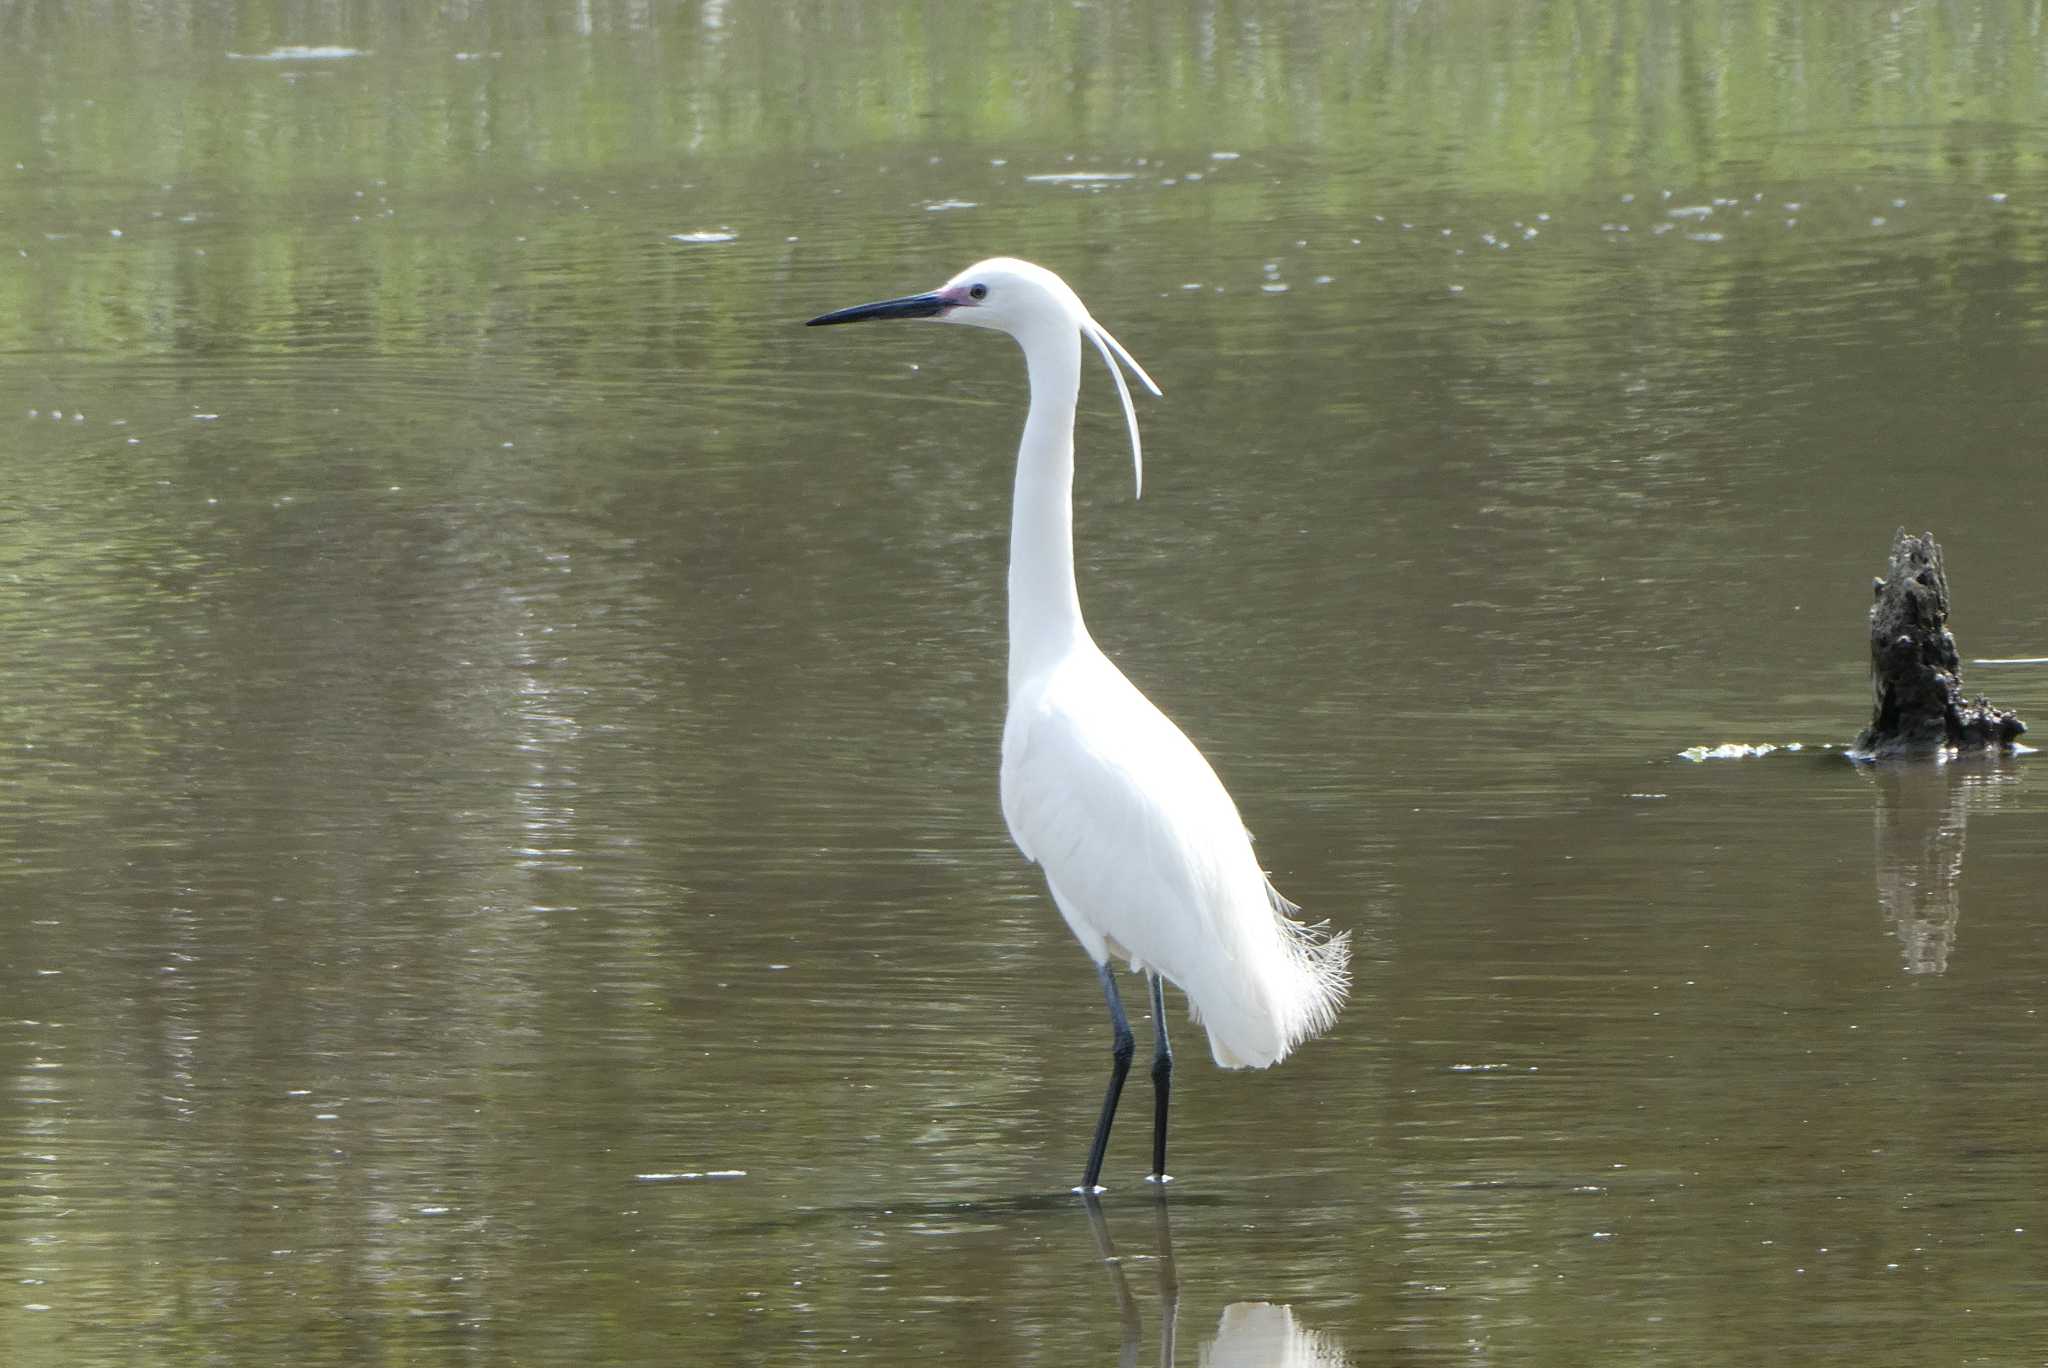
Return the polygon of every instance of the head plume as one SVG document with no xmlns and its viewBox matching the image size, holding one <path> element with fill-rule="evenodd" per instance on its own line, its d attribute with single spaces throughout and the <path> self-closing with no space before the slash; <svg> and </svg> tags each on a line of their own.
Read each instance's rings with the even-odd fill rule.
<svg viewBox="0 0 2048 1368">
<path fill-rule="evenodd" d="M 1163 392 L 1124 346 L 1093 318 L 1075 292 L 1056 273 L 1018 258 L 998 257 L 979 262 L 956 275 L 935 297 L 952 301 L 944 319 L 993 328 L 1021 337 L 1025 330 L 1042 326 L 1048 321 L 1047 304 L 1058 310 L 1049 317 L 1065 319 L 1095 347 L 1114 380 L 1131 440 L 1136 491 L 1142 496 L 1142 443 L 1132 395 L 1119 361 L 1157 398 Z M 1026 301 L 1020 308 L 1016 296 Z"/>
<path fill-rule="evenodd" d="M 1122 360 L 1154 397 L 1163 397 L 1162 392 L 1136 360 L 1111 334 L 1084 311 L 1082 316 L 1081 330 L 1102 357 L 1115 383 L 1127 420 L 1134 465 L 1134 497 L 1142 497 L 1142 445 L 1133 399 L 1118 362 Z"/>
</svg>

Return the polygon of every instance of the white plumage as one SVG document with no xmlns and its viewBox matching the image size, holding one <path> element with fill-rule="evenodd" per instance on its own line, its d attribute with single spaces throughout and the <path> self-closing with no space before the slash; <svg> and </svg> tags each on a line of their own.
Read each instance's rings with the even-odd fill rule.
<svg viewBox="0 0 2048 1368">
<path fill-rule="evenodd" d="M 1112 957 L 1172 982 L 1186 993 L 1220 1067 L 1270 1066 L 1333 1022 L 1347 990 L 1348 940 L 1301 925 L 1261 869 L 1237 809 L 1209 764 L 1178 727 L 1144 697 L 1091 640 L 1080 613 L 1072 553 L 1073 424 L 1080 380 L 1081 338 L 1088 338 L 1108 364 L 1126 413 L 1140 488 L 1142 457 L 1134 406 L 1116 361 L 1119 357 L 1155 395 L 1158 388 L 1058 276 L 1028 262 L 996 257 L 970 267 L 936 291 L 825 314 L 812 323 L 841 323 L 873 318 L 927 318 L 995 329 L 1015 337 L 1025 354 L 1032 393 L 1016 467 L 1010 559 L 1008 705 L 1002 752 L 1002 804 L 1011 834 L 1024 854 L 1041 866 L 1064 920 L 1100 970 L 1116 1036 L 1114 1069 L 1082 1189 L 1092 1192 L 1133 1045 L 1109 965 Z M 1156 1022 L 1154 1177 L 1163 1182 L 1166 1100 L 1171 1064 L 1163 1019 Z"/>
<path fill-rule="evenodd" d="M 1096 964 L 1112 956 L 1163 976 L 1187 994 L 1195 1017 L 1206 1027 L 1214 1061 L 1223 1068 L 1268 1067 L 1333 1022 L 1344 991 L 1342 939 L 1318 942 L 1267 881 L 1235 805 L 1207 762 L 1176 725 L 1140 694 L 1092 642 L 1081 642 L 1057 663 L 1012 689 L 1003 740 L 1002 804 L 1012 834 L 1023 853 L 1043 868 L 1054 899 L 1070 929 Z"/>
</svg>

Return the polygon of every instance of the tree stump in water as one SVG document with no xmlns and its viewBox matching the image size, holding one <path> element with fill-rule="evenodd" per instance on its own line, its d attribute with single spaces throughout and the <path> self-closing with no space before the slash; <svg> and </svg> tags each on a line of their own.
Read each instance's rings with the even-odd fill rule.
<svg viewBox="0 0 2048 1368">
<path fill-rule="evenodd" d="M 1968 703 L 1963 696 L 1959 654 L 1946 624 L 1951 603 L 1940 548 L 1929 533 L 1914 538 L 1901 528 L 1895 534 L 1886 577 L 1875 581 L 1876 601 L 1869 613 L 1875 699 L 1871 724 L 1853 741 L 1850 757 L 1865 760 L 1912 756 L 1936 756 L 1974 750 L 2008 750 L 2027 727 L 2012 712 L 1996 708 L 1983 698 Z"/>
</svg>

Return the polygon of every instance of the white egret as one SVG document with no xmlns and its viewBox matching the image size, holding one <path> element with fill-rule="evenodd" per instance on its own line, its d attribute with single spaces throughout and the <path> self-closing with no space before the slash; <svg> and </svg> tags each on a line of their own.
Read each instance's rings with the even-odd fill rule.
<svg viewBox="0 0 2048 1368">
<path fill-rule="evenodd" d="M 1348 937 L 1303 925 L 1263 872 L 1234 803 L 1199 750 L 1103 655 L 1084 626 L 1076 585 L 1072 543 L 1073 430 L 1084 336 L 1108 364 L 1126 413 L 1140 491 L 1143 462 L 1135 410 L 1118 359 L 1156 396 L 1159 389 L 1056 274 L 1021 259 L 995 258 L 973 265 L 935 291 L 840 310 L 808 320 L 811 325 L 903 318 L 962 323 L 1009 333 L 1024 350 L 1031 393 L 1015 474 L 1008 583 L 1008 704 L 1002 744 L 1001 801 L 1010 832 L 1024 855 L 1041 866 L 1058 910 L 1097 968 L 1114 1030 L 1112 1071 L 1079 1192 L 1096 1192 L 1113 1118 L 1135 1048 L 1111 964 L 1120 959 L 1148 975 L 1155 1023 L 1153 1181 L 1166 1183 L 1165 1150 L 1172 1058 L 1166 1031 L 1162 978 L 1182 988 L 1221 1068 L 1268 1067 L 1332 1024 L 1348 989 Z"/>
</svg>

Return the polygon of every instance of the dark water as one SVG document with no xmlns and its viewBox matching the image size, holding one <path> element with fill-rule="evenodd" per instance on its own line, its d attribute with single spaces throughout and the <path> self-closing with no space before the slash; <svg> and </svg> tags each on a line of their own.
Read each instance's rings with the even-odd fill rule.
<svg viewBox="0 0 2048 1368">
<path fill-rule="evenodd" d="M 1272 1363 L 2038 1363 L 2048 1342 L 2043 1001 L 2048 812 L 2034 761 L 1859 772 L 1834 753 L 1868 711 L 1863 612 L 1895 526 L 1928 527 L 1945 543 L 1965 658 L 2048 652 L 2041 461 L 2048 416 L 2048 24 L 2039 5 L 1199 6 L 309 6 L 0 7 L 0 1186 L 0 1359 L 11 1364 L 481 1362 Z M 1101 1228 L 1072 1200 L 1107 1041 L 1093 978 L 1004 832 L 996 799 L 1008 486 L 1024 383 L 1008 342 L 954 329 L 805 333 L 821 309 L 928 286 L 997 251 L 1059 269 L 1167 390 L 1144 406 L 1147 494 L 1132 503 L 1119 414 L 1098 376 L 1084 390 L 1077 540 L 1095 635 L 1213 757 L 1289 896 L 1356 935 L 1358 988 L 1338 1031 L 1270 1074 L 1181 1071 L 1171 1200 L 1153 1204 L 1140 1120 L 1117 1135 Z M 1975 667 L 1969 683 L 2041 722 L 2048 669 Z M 1679 751 L 1731 741 L 1804 744 L 1757 759 L 1686 762 Z"/>
</svg>

